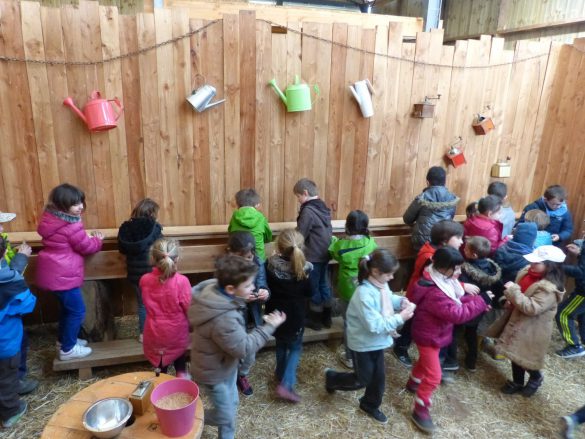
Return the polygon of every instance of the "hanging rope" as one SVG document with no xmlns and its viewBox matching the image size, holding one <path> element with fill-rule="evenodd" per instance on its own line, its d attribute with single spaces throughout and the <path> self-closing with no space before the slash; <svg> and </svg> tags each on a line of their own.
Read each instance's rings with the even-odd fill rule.
<svg viewBox="0 0 585 439">
<path fill-rule="evenodd" d="M 512 62 L 499 63 L 484 65 L 460 66 L 448 64 L 433 63 L 405 58 L 355 47 L 306 33 L 302 31 L 284 26 L 265 19 L 257 19 L 272 26 L 312 39 L 335 46 L 359 52 L 364 54 L 377 56 L 401 62 L 406 62 L 416 65 L 430 67 L 460 69 L 478 69 L 508 66 L 538 59 L 544 57 L 548 57 L 549 53 L 545 53 L 511 61 Z M 105 59 L 93 61 L 72 61 L 50 60 L 42 60 L 27 58 L 13 57 L 0 55 L 0 61 L 29 63 L 34 64 L 86 66 L 93 66 L 122 60 L 123 59 L 140 55 L 167 45 L 172 44 L 202 32 L 223 19 L 216 19 L 197 29 L 188 32 L 184 34 L 162 42 L 130 52 Z"/>
</svg>

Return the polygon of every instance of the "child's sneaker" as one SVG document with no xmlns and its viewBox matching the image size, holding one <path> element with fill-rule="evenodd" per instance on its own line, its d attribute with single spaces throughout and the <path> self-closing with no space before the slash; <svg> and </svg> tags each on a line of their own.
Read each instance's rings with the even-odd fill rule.
<svg viewBox="0 0 585 439">
<path fill-rule="evenodd" d="M 17 392 L 20 395 L 25 395 L 30 393 L 34 391 L 39 385 L 39 381 L 31 378 L 25 378 L 23 379 L 19 379 L 18 387 Z"/>
<path fill-rule="evenodd" d="M 83 347 L 87 347 L 88 345 L 88 341 L 86 340 L 77 338 L 76 343 L 76 344 L 81 346 Z M 61 347 L 61 343 L 58 341 L 56 341 L 56 346 L 59 350 Z"/>
<path fill-rule="evenodd" d="M 585 355 L 585 349 L 583 346 L 579 345 L 567 345 L 566 347 L 561 350 L 556 351 L 556 353 L 559 357 L 567 359 L 583 356 Z"/>
<path fill-rule="evenodd" d="M 411 415 L 411 419 L 416 426 L 421 430 L 426 433 L 430 434 L 435 430 L 435 426 L 432 420 L 429 409 L 430 404 L 426 405 L 424 403 L 421 399 L 417 398 L 415 400 L 413 411 Z"/>
<path fill-rule="evenodd" d="M 569 415 L 570 416 L 565 416 L 561 417 L 561 437 L 564 439 L 573 439 L 574 437 L 574 432 L 576 424 L 576 423 L 573 417 Z"/>
<path fill-rule="evenodd" d="M 324 372 L 325 376 L 325 388 L 328 394 L 333 394 L 335 391 L 334 387 L 331 384 L 331 382 L 332 378 L 335 373 L 334 369 L 326 368 Z"/>
<path fill-rule="evenodd" d="M 279 384 L 276 389 L 275 393 L 277 398 L 285 400 L 294 403 L 299 403 L 301 400 L 300 396 L 293 391 L 288 389 L 281 384 Z"/>
<path fill-rule="evenodd" d="M 26 412 L 27 408 L 27 404 L 24 400 L 20 400 L 19 403 L 19 409 L 17 413 L 5 421 L 4 420 L 1 424 L 2 428 L 11 428 L 18 423 L 18 422 L 23 416 Z"/>
<path fill-rule="evenodd" d="M 523 391 L 524 387 L 522 384 L 516 383 L 512 381 L 508 380 L 505 384 L 501 389 L 501 392 L 505 394 L 510 395 L 521 392 Z"/>
<path fill-rule="evenodd" d="M 401 352 L 397 350 L 393 349 L 392 351 L 394 355 L 402 365 L 408 368 L 412 368 L 413 364 L 408 352 Z"/>
<path fill-rule="evenodd" d="M 253 389 L 248 380 L 247 376 L 238 376 L 237 381 L 237 386 L 241 393 L 246 396 L 251 396 L 253 393 Z"/>
<path fill-rule="evenodd" d="M 544 377 L 540 376 L 537 380 L 529 379 L 527 383 L 522 390 L 522 396 L 526 397 L 530 397 L 534 395 L 540 386 L 542 385 Z"/>
<path fill-rule="evenodd" d="M 347 358 L 346 354 L 345 349 L 342 349 L 338 351 L 338 359 L 342 365 L 348 369 L 352 369 L 354 368 L 353 361 L 351 358 Z M 343 344 L 341 347 L 343 348 Z"/>
<path fill-rule="evenodd" d="M 83 358 L 90 355 L 92 353 L 92 349 L 88 347 L 84 347 L 77 344 L 69 351 L 65 352 L 59 349 L 59 358 L 61 361 L 65 361 L 74 359 Z"/>
<path fill-rule="evenodd" d="M 139 343 L 143 343 L 143 335 L 142 333 L 140 334 L 138 339 Z"/>
<path fill-rule="evenodd" d="M 371 417 L 378 422 L 382 424 L 386 424 L 388 422 L 388 418 L 387 417 L 381 410 L 377 409 L 370 409 L 366 407 L 360 403 L 359 408 Z"/>
</svg>

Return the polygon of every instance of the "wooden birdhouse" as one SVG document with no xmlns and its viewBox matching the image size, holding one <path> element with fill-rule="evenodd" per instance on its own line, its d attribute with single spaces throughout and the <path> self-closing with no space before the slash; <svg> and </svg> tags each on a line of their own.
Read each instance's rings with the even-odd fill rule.
<svg viewBox="0 0 585 439">
<path fill-rule="evenodd" d="M 413 117 L 420 118 L 432 118 L 434 115 L 435 103 L 431 102 L 431 99 L 440 99 L 440 94 L 435 97 L 430 97 L 426 96 L 423 102 L 414 105 Z"/>
<path fill-rule="evenodd" d="M 466 159 L 464 155 L 463 150 L 461 145 L 462 139 L 460 136 L 457 141 L 451 145 L 448 151 L 445 156 L 450 163 L 456 168 L 465 164 L 466 164 Z"/>
<path fill-rule="evenodd" d="M 502 178 L 507 178 L 511 176 L 511 165 L 507 161 L 511 159 L 508 156 L 506 160 L 500 160 L 491 167 L 491 174 L 490 172 L 491 177 Z"/>
<path fill-rule="evenodd" d="M 474 131 L 476 135 L 484 135 L 495 128 L 493 121 L 490 117 L 483 116 L 479 113 L 472 125 Z"/>
</svg>

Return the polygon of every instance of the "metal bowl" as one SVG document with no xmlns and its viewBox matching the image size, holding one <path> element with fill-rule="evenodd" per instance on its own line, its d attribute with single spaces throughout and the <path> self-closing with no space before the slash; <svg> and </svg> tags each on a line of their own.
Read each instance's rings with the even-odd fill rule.
<svg viewBox="0 0 585 439">
<path fill-rule="evenodd" d="M 120 434 L 132 414 L 133 409 L 129 399 L 113 397 L 99 400 L 89 407 L 85 412 L 82 419 L 84 427 L 96 437 L 105 439 L 114 437 Z"/>
</svg>

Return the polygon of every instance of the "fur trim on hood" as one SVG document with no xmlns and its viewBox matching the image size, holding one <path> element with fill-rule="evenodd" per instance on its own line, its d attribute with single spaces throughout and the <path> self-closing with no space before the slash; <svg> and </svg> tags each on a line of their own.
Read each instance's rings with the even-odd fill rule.
<svg viewBox="0 0 585 439">
<path fill-rule="evenodd" d="M 437 210 L 451 208 L 455 208 L 460 201 L 459 197 L 455 196 L 455 198 L 451 200 L 447 201 L 433 201 L 427 200 L 421 197 L 418 201 L 422 206 L 432 210 Z"/>
<path fill-rule="evenodd" d="M 462 265 L 462 269 L 472 281 L 472 283 L 476 283 L 480 286 L 488 287 L 501 279 L 502 271 L 499 265 L 495 263 L 492 259 L 486 258 L 485 260 L 485 267 L 489 271 L 483 271 L 482 267 L 466 262 Z M 487 272 L 491 272 L 491 274 Z"/>
</svg>

